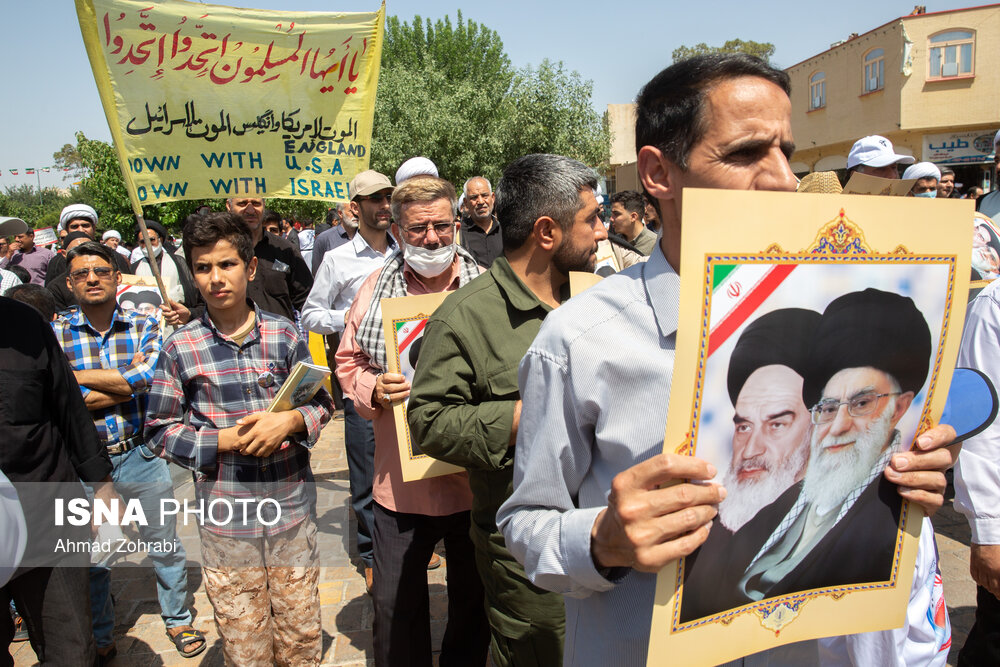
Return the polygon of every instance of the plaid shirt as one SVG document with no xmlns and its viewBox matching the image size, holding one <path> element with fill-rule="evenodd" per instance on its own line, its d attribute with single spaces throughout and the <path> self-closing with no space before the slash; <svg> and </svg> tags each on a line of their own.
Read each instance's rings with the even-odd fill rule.
<svg viewBox="0 0 1000 667">
<path fill-rule="evenodd" d="M 132 389 L 132 397 L 129 401 L 108 407 L 91 411 L 100 438 L 108 446 L 142 432 L 147 396 L 160 352 L 161 342 L 159 325 L 156 319 L 136 312 L 124 312 L 120 307 L 114 313 L 110 329 L 104 335 L 94 328 L 78 307 L 61 315 L 52 323 L 53 330 L 74 371 L 102 369 L 117 369 Z M 145 356 L 141 362 L 134 362 L 133 357 L 140 352 Z M 80 386 L 84 399 L 92 389 Z"/>
<path fill-rule="evenodd" d="M 237 452 L 217 452 L 219 430 L 235 426 L 238 419 L 265 410 L 298 361 L 311 361 L 306 342 L 291 321 L 263 312 L 255 306 L 256 324 L 240 346 L 217 330 L 207 312 L 178 330 L 164 343 L 149 398 L 146 426 L 147 440 L 152 448 L 170 460 L 194 472 L 198 498 L 207 504 L 212 498 L 275 499 L 281 504 L 280 516 L 263 517 L 267 522 L 278 520 L 269 526 L 257 522 L 255 503 L 249 506 L 245 524 L 242 514 L 223 527 L 204 520 L 201 525 L 211 533 L 229 537 L 260 537 L 280 533 L 300 523 L 311 512 L 313 493 L 308 484 L 313 482 L 308 450 L 315 443 L 332 410 L 331 398 L 322 388 L 312 400 L 297 409 L 305 420 L 307 436 L 284 444 L 268 457 L 245 456 Z"/>
</svg>

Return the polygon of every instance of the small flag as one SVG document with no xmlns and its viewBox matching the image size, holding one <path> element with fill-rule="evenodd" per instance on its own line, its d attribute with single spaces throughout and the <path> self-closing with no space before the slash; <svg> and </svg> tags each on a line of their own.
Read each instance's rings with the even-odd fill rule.
<svg viewBox="0 0 1000 667">
<path fill-rule="evenodd" d="M 18 175 L 18 170 L 16 169 L 11 169 L 10 171 L 12 175 Z"/>
<path fill-rule="evenodd" d="M 61 171 L 66 172 L 72 171 L 71 170 L 71 168 L 65 168 Z"/>
<path fill-rule="evenodd" d="M 45 173 L 49 173 L 50 172 L 50 168 L 42 168 L 41 171 Z"/>
<path fill-rule="evenodd" d="M 26 170 L 26 174 L 28 175 L 32 175 L 35 174 L 35 169 L 33 168 L 27 168 Z"/>
</svg>

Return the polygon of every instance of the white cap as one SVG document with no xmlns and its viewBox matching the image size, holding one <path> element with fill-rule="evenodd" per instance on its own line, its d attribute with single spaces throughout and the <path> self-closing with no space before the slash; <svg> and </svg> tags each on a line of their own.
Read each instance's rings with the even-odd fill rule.
<svg viewBox="0 0 1000 667">
<path fill-rule="evenodd" d="M 891 141 L 879 135 L 871 135 L 858 140 L 853 146 L 848 156 L 847 165 L 848 169 L 861 165 L 875 167 L 884 167 L 895 163 L 910 164 L 915 163 L 915 158 L 895 153 Z"/>
<path fill-rule="evenodd" d="M 401 164 L 395 175 L 395 181 L 397 186 L 406 180 L 415 176 L 422 175 L 427 175 L 435 177 L 439 177 L 439 173 L 434 163 L 426 157 L 419 156 L 410 158 Z"/>
<path fill-rule="evenodd" d="M 121 239 L 121 236 L 119 232 L 115 230 L 109 230 L 104 232 L 101 239 L 105 241 L 109 238 L 116 238 L 120 243 Z"/>
<path fill-rule="evenodd" d="M 904 172 L 902 176 L 902 180 L 915 179 L 934 178 L 940 181 L 941 175 L 940 169 L 934 164 L 930 162 L 919 162 L 908 167 Z"/>
<path fill-rule="evenodd" d="M 6 237 L 25 233 L 28 231 L 29 227 L 26 222 L 19 218 L 15 217 L 0 217 L 0 237 Z"/>
</svg>

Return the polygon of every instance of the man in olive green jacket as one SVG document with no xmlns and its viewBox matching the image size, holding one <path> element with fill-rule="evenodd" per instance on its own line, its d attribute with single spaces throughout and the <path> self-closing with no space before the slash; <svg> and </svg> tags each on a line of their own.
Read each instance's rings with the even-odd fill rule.
<svg viewBox="0 0 1000 667">
<path fill-rule="evenodd" d="M 594 191 L 597 185 L 593 171 L 576 161 L 556 155 L 528 155 L 509 165 L 497 187 L 495 211 L 503 232 L 504 256 L 497 259 L 489 271 L 449 296 L 428 321 L 408 406 L 410 431 L 427 455 L 467 468 L 473 496 L 471 536 L 476 549 L 477 566 L 484 585 L 492 636 L 492 658 L 496 666 L 561 665 L 565 621 L 562 597 L 535 587 L 507 548 L 496 524 L 496 512 L 512 491 L 514 446 L 521 407 L 517 377 L 518 365 L 536 335 L 546 314 L 567 296 L 569 270 L 594 271 L 598 242 L 606 237 Z"/>
</svg>

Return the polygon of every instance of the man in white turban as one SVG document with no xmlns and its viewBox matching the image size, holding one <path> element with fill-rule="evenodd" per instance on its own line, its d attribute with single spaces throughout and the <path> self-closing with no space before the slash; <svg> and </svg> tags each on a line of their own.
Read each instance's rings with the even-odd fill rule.
<svg viewBox="0 0 1000 667">
<path fill-rule="evenodd" d="M 937 186 L 941 177 L 941 173 L 938 167 L 934 164 L 930 162 L 919 162 L 908 167 L 903 174 L 903 180 L 916 179 L 909 194 L 916 197 L 936 198 L 937 193 Z"/>
</svg>

